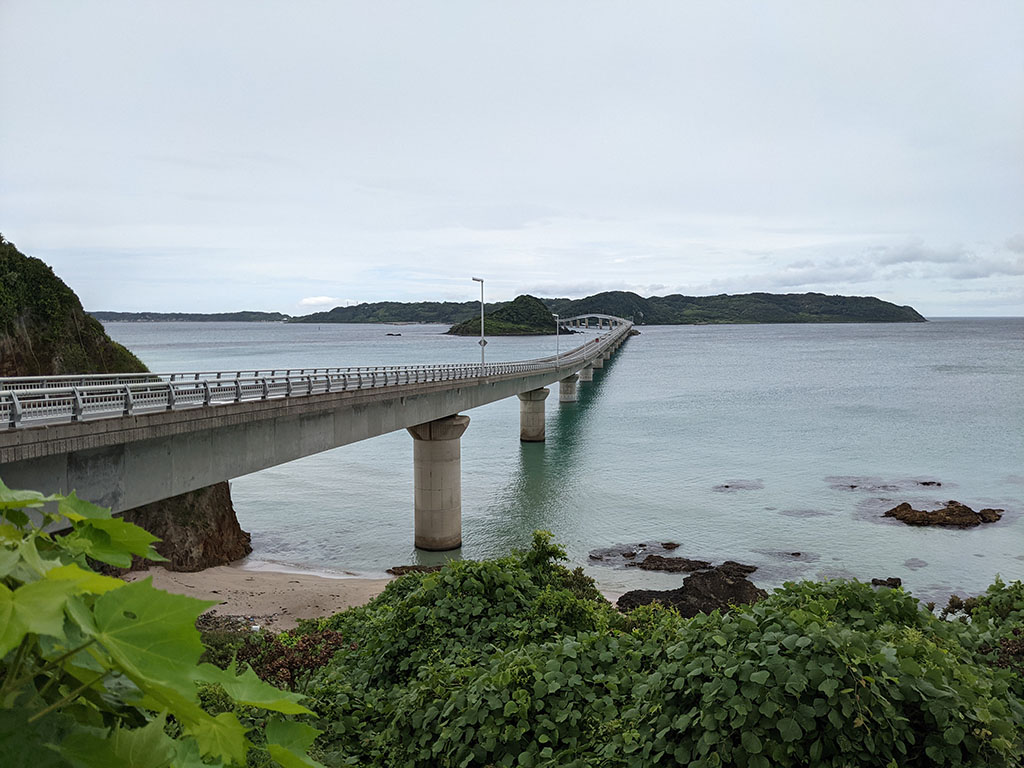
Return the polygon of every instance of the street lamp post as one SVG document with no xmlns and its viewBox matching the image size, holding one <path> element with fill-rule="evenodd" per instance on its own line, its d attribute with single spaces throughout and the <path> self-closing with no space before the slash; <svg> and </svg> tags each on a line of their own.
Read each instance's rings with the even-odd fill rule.
<svg viewBox="0 0 1024 768">
<path fill-rule="evenodd" d="M 485 354 L 485 347 L 487 343 L 484 337 L 484 279 L 473 277 L 472 280 L 480 283 L 481 292 L 480 305 L 480 338 L 479 343 L 481 350 L 481 359 L 480 376 L 484 376 Z"/>
<path fill-rule="evenodd" d="M 560 357 L 559 346 L 559 334 L 560 328 L 559 315 L 552 313 L 552 315 L 555 319 L 556 325 L 556 365 Z"/>
</svg>

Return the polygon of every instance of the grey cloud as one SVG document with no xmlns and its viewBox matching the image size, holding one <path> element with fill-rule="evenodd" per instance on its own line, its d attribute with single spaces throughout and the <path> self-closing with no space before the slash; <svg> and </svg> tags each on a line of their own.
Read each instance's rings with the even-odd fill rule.
<svg viewBox="0 0 1024 768">
<path fill-rule="evenodd" d="M 959 245 L 953 245 L 942 247 L 927 246 L 922 240 L 892 246 L 881 246 L 871 252 L 870 257 L 874 264 L 882 266 L 911 263 L 945 264 L 963 262 L 971 257 L 970 251 Z"/>
<path fill-rule="evenodd" d="M 1024 233 L 1020 233 L 1008 238 L 1005 243 L 1005 247 L 1009 250 L 1018 253 L 1024 254 Z"/>
</svg>

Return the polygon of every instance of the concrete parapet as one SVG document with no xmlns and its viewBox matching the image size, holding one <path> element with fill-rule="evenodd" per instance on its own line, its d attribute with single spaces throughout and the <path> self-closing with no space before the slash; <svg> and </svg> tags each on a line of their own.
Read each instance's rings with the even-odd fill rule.
<svg viewBox="0 0 1024 768">
<path fill-rule="evenodd" d="M 576 402 L 578 398 L 577 393 L 577 382 L 580 377 L 576 373 L 560 380 L 559 397 L 559 402 Z"/>
<path fill-rule="evenodd" d="M 406 429 L 414 439 L 415 537 L 415 546 L 421 549 L 439 551 L 455 549 L 462 545 L 461 520 L 461 438 L 471 420 L 466 415 L 454 415 L 417 425 Z"/>
<path fill-rule="evenodd" d="M 520 401 L 520 439 L 524 442 L 542 442 L 546 440 L 545 421 L 545 400 L 549 394 L 549 390 L 545 387 L 517 394 Z"/>
</svg>

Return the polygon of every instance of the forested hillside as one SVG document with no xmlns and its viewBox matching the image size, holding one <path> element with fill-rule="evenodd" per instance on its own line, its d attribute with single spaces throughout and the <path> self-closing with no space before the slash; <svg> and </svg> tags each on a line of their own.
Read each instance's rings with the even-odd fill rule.
<svg viewBox="0 0 1024 768">
<path fill-rule="evenodd" d="M 85 313 L 76 294 L 53 273 L 52 269 L 39 259 L 26 256 L 0 234 L 0 376 L 52 375 L 72 373 L 138 372 L 147 370 L 137 357 L 107 336 L 100 322 Z"/>
</svg>

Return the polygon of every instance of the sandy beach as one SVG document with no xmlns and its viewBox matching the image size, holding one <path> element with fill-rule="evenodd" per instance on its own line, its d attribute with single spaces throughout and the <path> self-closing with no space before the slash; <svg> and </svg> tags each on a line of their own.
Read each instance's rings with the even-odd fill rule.
<svg viewBox="0 0 1024 768">
<path fill-rule="evenodd" d="M 350 607 L 364 604 L 382 591 L 390 579 L 369 579 L 348 577 L 334 578 L 317 575 L 256 569 L 235 565 L 215 567 L 196 572 L 174 572 L 158 567 L 126 574 L 125 580 L 132 581 L 152 576 L 155 588 L 207 600 L 216 600 L 219 604 L 209 609 L 210 614 L 250 617 L 255 624 L 277 631 L 294 628 L 300 619 L 328 616 Z"/>
</svg>

